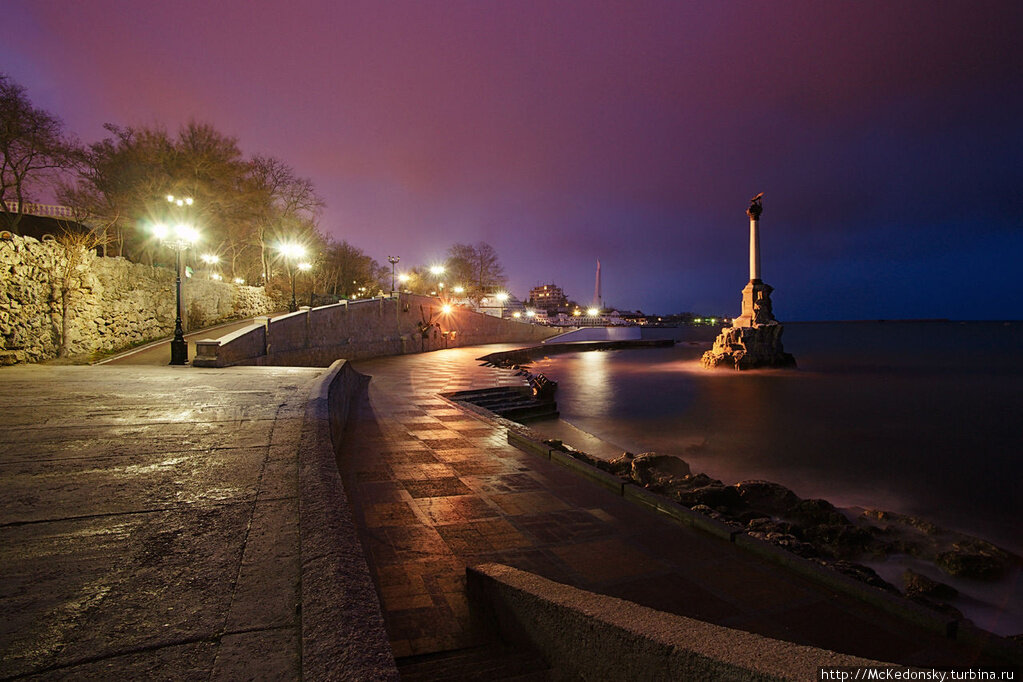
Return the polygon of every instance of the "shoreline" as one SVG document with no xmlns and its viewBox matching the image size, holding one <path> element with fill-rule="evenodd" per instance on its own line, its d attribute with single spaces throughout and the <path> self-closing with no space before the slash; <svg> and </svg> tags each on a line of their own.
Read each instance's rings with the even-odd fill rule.
<svg viewBox="0 0 1023 682">
<path fill-rule="evenodd" d="M 1019 580 L 1023 558 L 981 537 L 936 525 L 921 517 L 867 507 L 853 506 L 849 507 L 832 507 L 854 525 L 870 523 L 869 513 L 892 521 L 886 526 L 930 527 L 932 536 L 955 538 L 945 543 L 949 547 L 960 541 L 976 541 L 995 547 L 1008 555 L 1004 576 L 992 581 L 948 574 L 933 562 L 910 553 L 889 552 L 882 556 L 858 556 L 851 560 L 868 569 L 882 583 L 875 583 L 870 575 L 855 576 L 866 584 L 881 588 L 886 584 L 908 600 L 939 612 L 958 616 L 972 622 L 987 623 L 994 620 L 996 624 L 979 626 L 998 635 L 1018 640 L 1023 633 L 1023 608 L 1005 610 L 1004 606 Z M 539 437 L 543 443 L 555 448 L 558 441 L 568 446 L 568 454 L 603 469 L 589 458 L 609 464 L 618 456 L 632 454 L 626 449 L 560 418 L 530 423 L 523 427 Z M 773 532 L 757 532 L 762 538 L 802 557 L 808 550 L 794 545 L 789 538 L 771 537 Z M 916 599 L 901 580 L 907 569 L 923 579 L 913 578 L 927 585 Z M 709 505 L 694 505 L 691 509 L 707 514 L 711 518 L 733 524 L 739 519 L 719 512 Z M 790 492 L 788 488 L 772 481 L 758 481 Z M 799 498 L 805 501 L 819 501 L 830 506 L 829 501 L 816 498 Z M 698 472 L 691 475 L 722 483 Z M 738 481 L 724 487 L 734 487 L 748 481 Z M 672 455 L 664 455 L 686 463 L 683 458 Z M 952 595 L 943 587 L 950 587 L 955 591 Z M 749 530 L 736 524 L 738 530 Z M 821 547 L 815 547 L 816 553 L 820 554 Z M 567 439 L 575 436 L 579 442 Z M 997 611 L 1000 603 L 1004 610 Z"/>
</svg>

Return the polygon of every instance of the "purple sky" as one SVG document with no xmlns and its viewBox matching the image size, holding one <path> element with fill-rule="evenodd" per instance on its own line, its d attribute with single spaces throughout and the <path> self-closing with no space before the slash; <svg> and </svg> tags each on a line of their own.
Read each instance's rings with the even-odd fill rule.
<svg viewBox="0 0 1023 682">
<path fill-rule="evenodd" d="M 1023 319 L 1018 283 L 1023 247 L 1023 2 L 838 2 L 499 2 L 193 1 L 147 2 L 13 0 L 5 3 L 0 69 L 28 89 L 33 102 L 61 116 L 70 130 L 87 143 L 103 138 L 102 123 L 163 125 L 172 131 L 192 117 L 237 137 L 245 152 L 277 155 L 314 182 L 327 203 L 321 227 L 384 262 L 389 253 L 410 264 L 438 261 L 452 242 L 488 240 L 503 258 L 512 292 L 523 298 L 533 284 L 554 280 L 581 303 L 591 299 L 596 258 L 601 259 L 607 303 L 643 311 L 736 314 L 748 274 L 746 205 L 753 193 L 765 191 L 762 233 L 764 279 L 776 288 L 775 311 L 782 320 L 922 317 Z"/>
</svg>

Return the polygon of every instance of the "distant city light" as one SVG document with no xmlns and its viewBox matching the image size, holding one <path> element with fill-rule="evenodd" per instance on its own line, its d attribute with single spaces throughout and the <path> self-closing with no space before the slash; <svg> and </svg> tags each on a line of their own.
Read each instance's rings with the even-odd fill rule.
<svg viewBox="0 0 1023 682">
<path fill-rule="evenodd" d="M 202 254 L 200 258 L 203 262 L 207 264 L 212 265 L 216 264 L 220 262 L 220 257 L 215 254 Z"/>
<path fill-rule="evenodd" d="M 211 275 L 211 279 L 218 281 L 220 281 L 224 278 L 218 273 L 214 273 Z"/>
<path fill-rule="evenodd" d="M 312 269 L 312 265 L 308 262 L 302 262 L 297 265 L 299 270 L 304 272 Z"/>
<path fill-rule="evenodd" d="M 430 273 L 434 275 L 439 275 L 444 274 L 445 270 L 444 266 L 430 266 Z"/>
<path fill-rule="evenodd" d="M 444 304 L 441 309 L 442 313 L 446 314 L 450 314 L 452 311 L 452 306 L 449 304 Z"/>
<path fill-rule="evenodd" d="M 406 273 L 402 273 L 398 275 L 398 278 L 399 282 L 406 283 L 411 279 L 410 275 Z"/>
<path fill-rule="evenodd" d="M 460 286 L 461 285 L 457 285 L 453 288 L 453 292 L 457 294 L 461 294 L 465 291 L 464 287 Z"/>
<path fill-rule="evenodd" d="M 588 309 L 587 310 L 587 315 L 594 317 L 598 315 L 600 311 L 596 308 L 592 307 Z"/>
<path fill-rule="evenodd" d="M 509 296 L 506 292 L 501 292 L 496 294 L 496 299 L 501 302 L 504 302 L 508 300 Z"/>
<path fill-rule="evenodd" d="M 526 313 L 527 317 L 534 317 L 536 316 L 536 312 L 532 310 L 528 310 Z"/>
<path fill-rule="evenodd" d="M 235 277 L 233 281 L 237 284 L 241 285 L 245 284 L 245 280 L 243 278 L 239 277 Z"/>
<path fill-rule="evenodd" d="M 573 316 L 579 316 L 581 315 L 581 311 L 579 309 L 575 309 L 573 312 Z"/>
<path fill-rule="evenodd" d="M 515 312 L 513 312 L 512 316 L 515 318 L 521 318 L 521 313 L 517 311 Z"/>
</svg>

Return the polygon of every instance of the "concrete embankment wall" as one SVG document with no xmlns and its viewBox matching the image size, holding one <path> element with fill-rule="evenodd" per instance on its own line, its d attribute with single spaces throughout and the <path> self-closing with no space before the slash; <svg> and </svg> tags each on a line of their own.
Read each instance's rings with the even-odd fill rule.
<svg viewBox="0 0 1023 682">
<path fill-rule="evenodd" d="M 467 585 L 472 603 L 497 622 L 500 632 L 507 638 L 526 643 L 538 650 L 552 667 L 551 680 L 736 680 L 814 680 L 823 666 L 884 666 L 889 664 L 802 645 L 798 645 L 654 610 L 634 603 L 568 586 L 501 564 L 486 564 L 467 568 Z"/>
<path fill-rule="evenodd" d="M 55 242 L 41 242 L 33 238 L 13 235 L 8 239 L 0 239 L 0 364 L 36 362 L 57 356 L 60 343 L 62 281 L 70 282 L 68 346 L 71 354 L 88 354 L 121 348 L 172 334 L 175 320 L 175 279 L 173 269 L 143 265 L 120 258 L 102 258 L 88 252 L 78 267 L 68 271 L 65 249 Z M 207 326 L 223 320 L 245 318 L 270 312 L 277 308 L 263 288 L 238 285 L 196 276 L 183 281 L 182 292 L 186 323 L 194 327 Z"/>
<path fill-rule="evenodd" d="M 315 387 L 306 411 L 300 458 L 300 500 L 302 632 L 302 678 L 309 680 L 398 680 L 399 676 L 384 626 L 382 612 L 336 463 L 337 449 L 352 407 L 364 390 L 369 378 L 357 372 L 345 361 L 335 362 Z"/>
<path fill-rule="evenodd" d="M 338 358 L 357 359 L 500 342 L 535 343 L 555 334 L 557 329 L 499 318 L 456 307 L 449 313 L 442 312 L 442 303 L 438 298 L 401 294 L 396 297 L 387 297 L 301 310 L 240 331 L 217 341 L 199 342 L 194 364 L 200 366 L 262 365 L 289 366 L 327 366 Z"/>
</svg>

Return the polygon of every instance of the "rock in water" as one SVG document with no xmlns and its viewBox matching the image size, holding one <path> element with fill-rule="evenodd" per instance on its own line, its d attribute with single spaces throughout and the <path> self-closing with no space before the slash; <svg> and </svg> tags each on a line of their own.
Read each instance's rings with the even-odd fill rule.
<svg viewBox="0 0 1023 682">
<path fill-rule="evenodd" d="M 711 350 L 703 355 L 701 362 L 705 368 L 725 367 L 739 369 L 795 367 L 795 357 L 784 351 L 781 340 L 783 326 L 773 317 L 770 295 L 774 288 L 760 280 L 750 280 L 742 292 L 742 314 L 733 320 L 733 326 L 722 329 Z"/>
<path fill-rule="evenodd" d="M 771 368 L 794 367 L 796 363 L 792 355 L 784 351 L 781 339 L 784 325 L 774 322 L 769 324 L 747 327 L 737 327 L 723 328 L 710 351 L 705 352 L 700 363 L 706 368 L 715 368 L 722 367 L 742 370 L 767 367 Z"/>
<path fill-rule="evenodd" d="M 984 580 L 995 580 L 1005 573 L 1011 563 L 1012 557 L 1006 552 L 992 544 L 982 540 L 975 539 L 954 543 L 949 551 L 942 552 L 937 555 L 935 563 L 943 570 L 951 575 Z"/>
<path fill-rule="evenodd" d="M 652 452 L 637 454 L 631 461 L 631 479 L 640 485 L 647 486 L 664 486 L 669 485 L 676 479 L 680 479 L 690 474 L 690 467 L 683 459 L 670 455 L 662 455 Z"/>
<path fill-rule="evenodd" d="M 737 483 L 736 487 L 744 503 L 751 509 L 775 516 L 780 515 L 800 502 L 800 498 L 791 490 L 779 484 L 767 481 L 757 480 L 748 480 Z"/>
<path fill-rule="evenodd" d="M 902 579 L 906 595 L 912 597 L 920 596 L 938 599 L 951 599 L 958 596 L 958 590 L 951 586 L 934 580 L 911 569 L 906 569 L 902 575 Z"/>
</svg>

